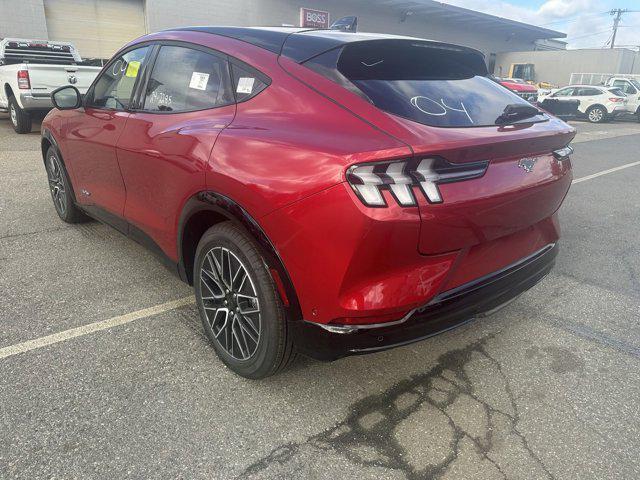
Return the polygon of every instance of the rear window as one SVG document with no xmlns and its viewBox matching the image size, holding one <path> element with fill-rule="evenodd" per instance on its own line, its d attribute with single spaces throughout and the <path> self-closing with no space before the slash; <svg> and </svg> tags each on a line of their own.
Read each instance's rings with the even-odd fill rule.
<svg viewBox="0 0 640 480">
<path fill-rule="evenodd" d="M 303 64 L 362 96 L 382 110 L 427 125 L 441 127 L 474 127 L 495 125 L 509 104 L 531 105 L 489 77 L 483 57 L 475 51 L 459 47 L 408 40 L 380 40 L 378 41 L 355 42 L 312 58 Z M 522 122 L 541 121 L 547 119 L 542 114 L 518 121 Z"/>
</svg>

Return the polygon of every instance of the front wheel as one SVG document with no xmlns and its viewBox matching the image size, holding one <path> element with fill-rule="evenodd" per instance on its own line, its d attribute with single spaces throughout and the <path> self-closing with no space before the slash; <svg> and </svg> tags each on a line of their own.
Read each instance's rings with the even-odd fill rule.
<svg viewBox="0 0 640 480">
<path fill-rule="evenodd" d="M 247 234 L 229 222 L 224 222 L 208 229 L 198 244 L 194 268 L 194 285 L 197 304 L 205 332 L 219 357 L 232 371 L 247 378 L 257 379 L 267 377 L 285 368 L 294 358 L 293 345 L 289 336 L 283 307 L 272 278 L 259 251 Z"/>
<path fill-rule="evenodd" d="M 14 96 L 9 96 L 9 112 L 12 125 L 16 133 L 22 134 L 26 133 L 30 133 L 32 129 L 32 122 L 30 114 L 19 106 Z"/>
<path fill-rule="evenodd" d="M 587 111 L 587 117 L 589 122 L 594 123 L 603 123 L 606 118 L 606 112 L 603 107 L 597 106 L 591 106 Z"/>
</svg>

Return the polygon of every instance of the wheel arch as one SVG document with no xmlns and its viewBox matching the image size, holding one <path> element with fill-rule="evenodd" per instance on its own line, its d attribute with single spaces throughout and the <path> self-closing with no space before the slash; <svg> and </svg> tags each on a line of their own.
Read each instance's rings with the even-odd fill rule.
<svg viewBox="0 0 640 480">
<path fill-rule="evenodd" d="M 597 107 L 600 107 L 605 113 L 607 115 L 610 113 L 606 107 L 602 104 L 596 103 L 589 106 L 586 111 L 588 115 L 588 113 L 589 111 Z"/>
<path fill-rule="evenodd" d="M 231 221 L 251 237 L 257 245 L 265 260 L 266 265 L 277 288 L 286 311 L 288 319 L 293 320 L 302 318 L 299 302 L 293 283 L 277 250 L 264 231 L 256 221 L 245 209 L 232 199 L 216 192 L 207 190 L 200 192 L 193 196 L 185 203 L 178 222 L 178 236 L 177 240 L 179 276 L 189 284 L 193 285 L 194 277 L 193 266 L 198 242 L 207 229 L 220 222 Z"/>
<path fill-rule="evenodd" d="M 14 96 L 14 94 L 12 88 L 9 83 L 5 83 L 3 87 L 4 89 L 7 100 L 10 98 L 8 97 Z"/>
</svg>

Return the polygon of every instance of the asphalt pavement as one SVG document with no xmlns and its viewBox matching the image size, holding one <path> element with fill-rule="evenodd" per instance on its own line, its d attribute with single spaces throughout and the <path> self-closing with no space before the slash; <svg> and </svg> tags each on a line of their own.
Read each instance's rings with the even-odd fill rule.
<svg viewBox="0 0 640 480">
<path fill-rule="evenodd" d="M 4 179 L 0 201 L 0 479 L 144 478 L 369 479 L 640 479 L 640 166 L 640 123 L 620 122 L 593 125 L 578 121 L 573 164 L 576 179 L 561 210 L 563 236 L 556 268 L 543 282 L 494 315 L 420 343 L 377 354 L 322 363 L 302 358 L 291 370 L 263 381 L 249 381 L 232 374 L 218 360 L 202 332 L 190 289 L 164 269 L 152 254 L 108 227 L 95 222 L 73 227 L 58 220 L 51 202 L 39 147 L 39 133 L 15 135 L 6 115 L 0 115 L 0 170 Z M 36 349 L 31 342 L 55 334 L 63 335 L 59 341 Z M 87 333 L 81 328 L 106 321 L 103 329 Z M 20 354 L 6 348 L 27 345 Z M 183 306 L 166 306 L 172 300 L 182 300 Z"/>
</svg>

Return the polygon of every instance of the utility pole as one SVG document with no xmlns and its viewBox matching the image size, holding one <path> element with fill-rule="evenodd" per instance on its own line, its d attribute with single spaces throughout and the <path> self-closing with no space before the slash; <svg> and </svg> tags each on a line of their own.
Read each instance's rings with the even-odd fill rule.
<svg viewBox="0 0 640 480">
<path fill-rule="evenodd" d="M 610 48 L 613 49 L 615 45 L 616 36 L 618 27 L 622 14 L 629 12 L 627 9 L 617 9 L 613 9 L 609 12 L 611 16 L 615 16 L 613 24 L 613 31 Z"/>
</svg>

